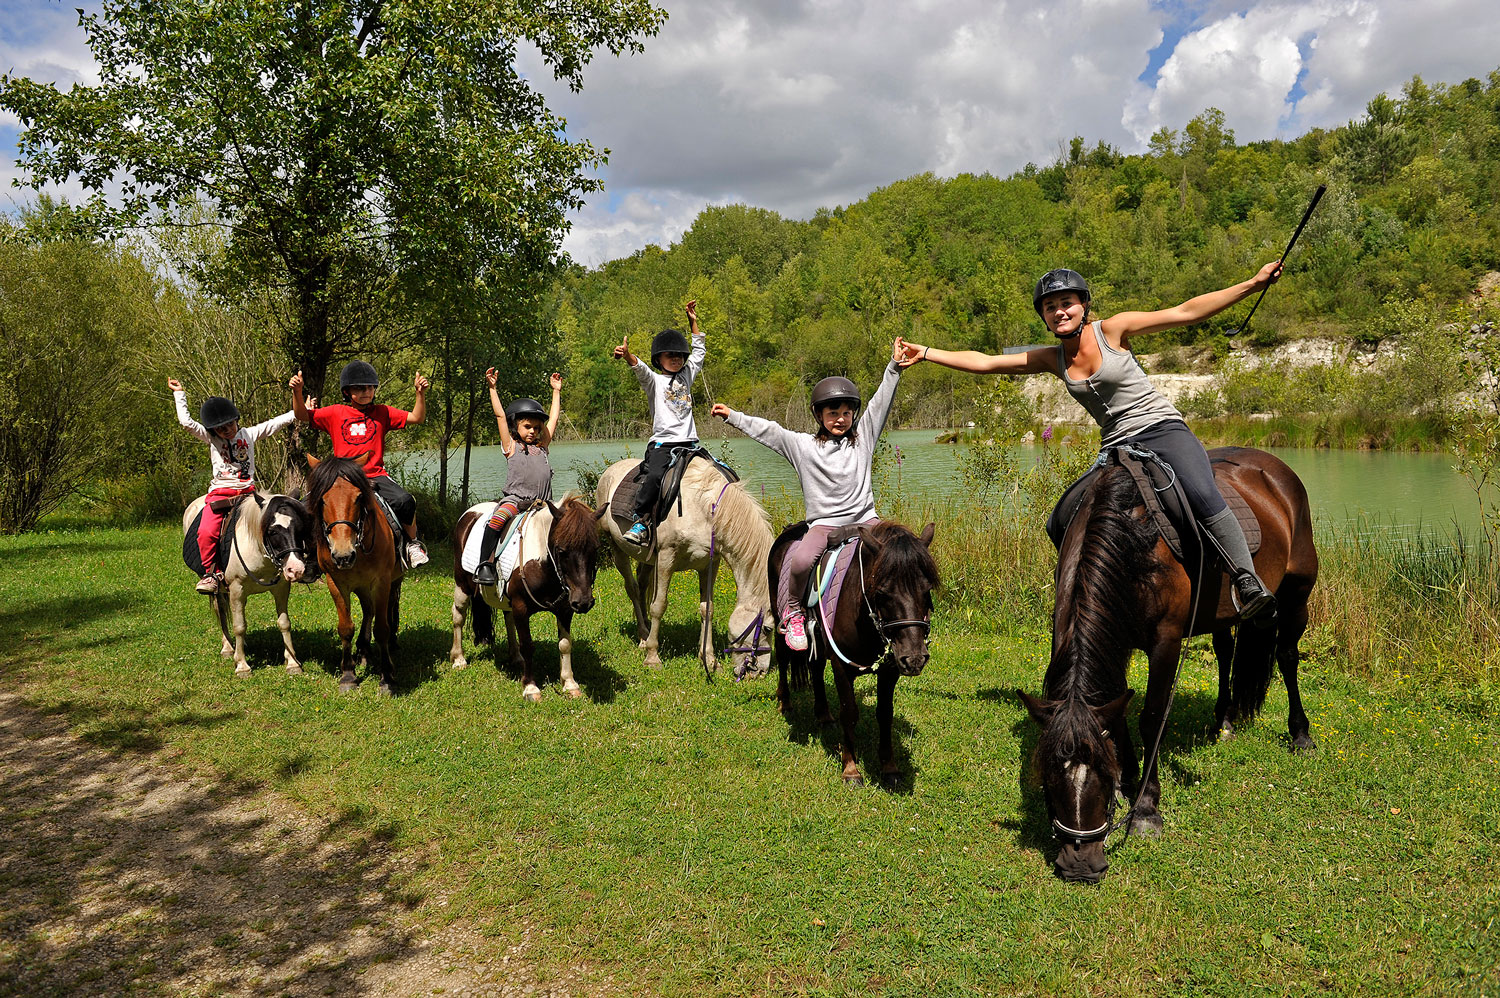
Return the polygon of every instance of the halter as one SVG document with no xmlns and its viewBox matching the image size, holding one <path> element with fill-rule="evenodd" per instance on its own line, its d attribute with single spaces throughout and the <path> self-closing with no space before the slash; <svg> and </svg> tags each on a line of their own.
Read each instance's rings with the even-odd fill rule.
<svg viewBox="0 0 1500 998">
<path fill-rule="evenodd" d="M 306 549 L 299 545 L 292 545 L 278 555 L 265 546 L 263 530 L 258 547 L 276 568 L 277 574 L 268 582 L 260 578 L 250 569 L 243 556 L 238 537 L 238 522 L 230 537 L 231 549 L 246 576 L 264 589 L 270 589 L 279 583 L 279 574 L 284 569 L 287 559 L 294 553 L 299 555 L 306 566 L 317 566 L 316 558 L 310 558 Z M 305 571 L 302 582 L 311 584 L 320 573 L 313 567 Z M 253 500 L 264 510 L 264 503 L 258 495 L 252 495 Z"/>
<path fill-rule="evenodd" d="M 519 578 L 530 602 L 555 614 L 559 605 L 568 599 L 571 592 L 556 561 L 549 535 L 545 544 L 547 559 L 560 588 L 560 595 L 550 603 L 544 602 L 537 598 L 525 578 L 524 563 L 520 566 Z M 525 529 L 529 524 L 529 519 L 518 527 L 521 534 L 520 546 L 524 546 Z"/>
<path fill-rule="evenodd" d="M 859 568 L 861 587 L 861 595 L 866 611 L 883 643 L 882 649 L 870 668 L 875 669 L 890 657 L 890 648 L 892 641 L 889 631 L 913 626 L 922 628 L 924 643 L 930 633 L 930 619 L 901 619 L 890 621 L 883 621 L 869 600 L 869 588 L 866 582 L 864 561 L 863 557 L 864 545 L 860 544 L 856 549 L 855 555 Z M 839 649 L 832 635 L 833 627 L 830 623 L 823 628 L 831 650 L 848 665 L 859 666 Z"/>
<path fill-rule="evenodd" d="M 737 635 L 732 638 L 730 644 L 724 648 L 724 655 L 743 654 L 744 660 L 735 667 L 735 679 L 738 683 L 752 667 L 755 659 L 761 654 L 768 654 L 773 650 L 769 643 L 762 645 L 761 640 L 765 627 L 766 609 L 760 609 L 753 620 Z M 709 563 L 713 564 L 716 547 L 716 525 L 717 511 L 729 486 L 734 483 L 726 481 L 710 508 L 709 515 L 710 526 Z"/>
<path fill-rule="evenodd" d="M 334 526 L 343 525 L 350 527 L 355 533 L 355 547 L 361 553 L 368 553 L 374 549 L 374 537 L 372 536 L 368 547 L 364 545 L 366 525 L 370 510 L 366 507 L 362 495 L 357 504 L 360 511 L 358 522 L 353 522 L 346 520 L 323 521 L 323 533 L 325 542 L 331 550 L 331 531 Z"/>
</svg>

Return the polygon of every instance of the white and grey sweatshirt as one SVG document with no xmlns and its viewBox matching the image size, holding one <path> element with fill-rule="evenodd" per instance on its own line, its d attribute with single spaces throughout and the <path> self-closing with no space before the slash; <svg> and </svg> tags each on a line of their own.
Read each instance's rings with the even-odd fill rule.
<svg viewBox="0 0 1500 998">
<path fill-rule="evenodd" d="M 677 373 L 670 375 L 654 372 L 645 361 L 638 358 L 632 369 L 646 394 L 653 424 L 652 443 L 665 442 L 694 441 L 698 439 L 693 413 L 691 387 L 702 368 L 706 357 L 706 340 L 701 330 L 692 336 L 691 351 L 683 368 Z"/>
<path fill-rule="evenodd" d="M 776 422 L 732 411 L 727 420 L 728 424 L 785 457 L 796 470 L 805 501 L 807 518 L 812 525 L 842 525 L 864 522 L 876 517 L 871 477 L 875 447 L 889 415 L 901 369 L 893 359 L 886 367 L 881 384 L 858 419 L 856 439 L 821 440 L 810 434 L 786 430 Z"/>
<path fill-rule="evenodd" d="M 295 414 L 290 411 L 255 425 L 240 428 L 233 438 L 226 440 L 207 430 L 191 416 L 187 407 L 185 391 L 174 391 L 174 399 L 179 423 L 199 440 L 209 445 L 212 470 L 210 489 L 233 489 L 246 488 L 254 483 L 254 444 L 258 440 L 271 435 L 295 421 Z"/>
</svg>

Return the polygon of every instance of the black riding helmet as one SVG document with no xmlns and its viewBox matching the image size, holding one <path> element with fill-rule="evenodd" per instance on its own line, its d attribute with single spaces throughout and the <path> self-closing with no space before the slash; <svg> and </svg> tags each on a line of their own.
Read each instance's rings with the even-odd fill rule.
<svg viewBox="0 0 1500 998">
<path fill-rule="evenodd" d="M 525 417 L 535 418 L 545 422 L 547 418 L 547 413 L 538 400 L 528 397 L 524 397 L 515 400 L 506 407 L 505 413 L 508 424 L 514 429 L 519 419 Z"/>
<path fill-rule="evenodd" d="M 821 407 L 841 402 L 848 402 L 857 411 L 862 407 L 862 398 L 858 388 L 850 379 L 840 376 L 832 376 L 820 380 L 815 386 L 811 395 L 810 407 L 815 415 Z"/>
<path fill-rule="evenodd" d="M 651 349 L 651 365 L 659 371 L 663 371 L 659 360 L 664 353 L 677 353 L 687 356 L 690 352 L 690 345 L 685 335 L 677 329 L 666 329 L 656 335 L 653 339 Z"/>
<path fill-rule="evenodd" d="M 200 408 L 200 422 L 206 430 L 211 431 L 235 421 L 240 418 L 237 408 L 233 402 L 226 398 L 215 396 L 209 396 L 202 401 Z"/>
<path fill-rule="evenodd" d="M 1091 302 L 1091 296 L 1088 283 L 1082 275 L 1070 269 L 1061 268 L 1048 271 L 1036 283 L 1033 296 L 1034 308 L 1038 315 L 1042 314 L 1041 304 L 1044 297 L 1063 291 L 1076 291 L 1086 306 Z"/>
<path fill-rule="evenodd" d="M 358 386 L 379 386 L 380 380 L 374 366 L 364 360 L 354 360 L 345 364 L 339 375 L 339 384 L 342 392 L 347 392 L 350 388 Z"/>
</svg>

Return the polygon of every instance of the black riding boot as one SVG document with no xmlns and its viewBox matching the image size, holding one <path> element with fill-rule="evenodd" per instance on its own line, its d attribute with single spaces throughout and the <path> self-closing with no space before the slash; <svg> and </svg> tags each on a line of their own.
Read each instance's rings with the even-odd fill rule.
<svg viewBox="0 0 1500 998">
<path fill-rule="evenodd" d="M 494 558 L 496 548 L 504 528 L 490 527 L 487 521 L 480 547 L 480 562 L 476 569 L 474 576 L 476 583 L 482 586 L 498 585 L 498 573 Z"/>
<path fill-rule="evenodd" d="M 1233 511 L 1227 508 L 1219 513 L 1201 521 L 1206 533 L 1228 566 L 1233 589 L 1233 596 L 1242 620 L 1248 621 L 1262 618 L 1268 622 L 1274 615 L 1276 599 L 1255 573 L 1247 542 Z"/>
</svg>

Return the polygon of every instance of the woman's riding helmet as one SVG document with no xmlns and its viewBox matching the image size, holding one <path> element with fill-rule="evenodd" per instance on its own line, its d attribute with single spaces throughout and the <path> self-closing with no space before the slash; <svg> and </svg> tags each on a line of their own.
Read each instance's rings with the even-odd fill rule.
<svg viewBox="0 0 1500 998">
<path fill-rule="evenodd" d="M 815 386 L 811 395 L 810 407 L 815 415 L 821 407 L 847 401 L 856 412 L 862 407 L 862 399 L 858 388 L 850 379 L 840 376 L 832 376 L 820 380 Z"/>
<path fill-rule="evenodd" d="M 368 362 L 361 360 L 354 360 L 345 364 L 339 375 L 339 383 L 341 391 L 347 392 L 350 388 L 358 386 L 369 386 L 378 387 L 380 382 L 376 369 Z"/>
<path fill-rule="evenodd" d="M 661 372 L 660 358 L 664 353 L 675 353 L 686 355 L 690 354 L 690 346 L 688 340 L 682 332 L 676 329 L 666 329 L 656 335 L 653 339 L 651 349 L 651 365 Z"/>
<path fill-rule="evenodd" d="M 1036 283 L 1033 296 L 1034 308 L 1038 315 L 1042 315 L 1042 299 L 1048 295 L 1064 291 L 1074 291 L 1078 293 L 1083 303 L 1087 306 L 1091 299 L 1088 283 L 1082 275 L 1070 269 L 1054 269 L 1044 274 Z"/>
<path fill-rule="evenodd" d="M 200 408 L 200 422 L 205 429 L 211 431 L 235 421 L 240 418 L 237 408 L 233 402 L 226 398 L 215 396 L 209 396 L 202 401 Z"/>
<path fill-rule="evenodd" d="M 528 397 L 524 397 L 515 400 L 506 407 L 505 412 L 507 421 L 512 428 L 516 426 L 518 419 L 525 417 L 533 418 L 546 422 L 547 414 L 538 400 Z"/>
</svg>

